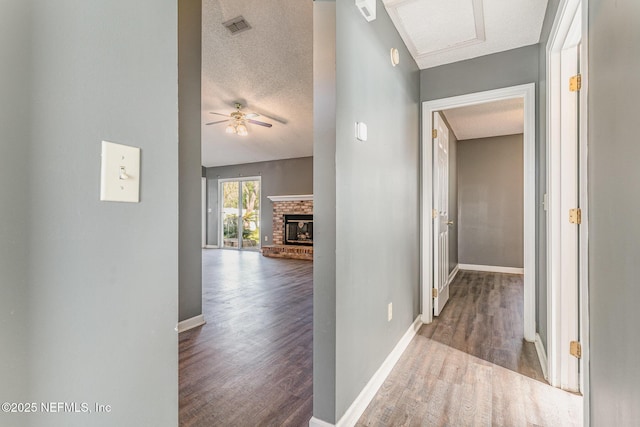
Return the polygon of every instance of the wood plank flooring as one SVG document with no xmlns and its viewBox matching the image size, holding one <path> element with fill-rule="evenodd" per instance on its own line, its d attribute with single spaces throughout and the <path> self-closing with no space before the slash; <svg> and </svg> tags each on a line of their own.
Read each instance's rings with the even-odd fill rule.
<svg viewBox="0 0 640 427">
<path fill-rule="evenodd" d="M 179 339 L 179 426 L 306 426 L 312 415 L 312 275 L 313 263 L 308 261 L 266 258 L 255 252 L 240 252 L 228 250 L 203 250 L 203 312 L 207 324 L 200 328 L 181 333 Z"/>
<path fill-rule="evenodd" d="M 523 276 L 504 274 L 461 271 L 451 285 L 451 297 L 440 316 L 431 324 L 422 327 L 359 421 L 359 426 L 582 426 L 582 397 L 549 386 L 544 380 L 533 345 L 523 341 L 522 310 Z"/>
</svg>

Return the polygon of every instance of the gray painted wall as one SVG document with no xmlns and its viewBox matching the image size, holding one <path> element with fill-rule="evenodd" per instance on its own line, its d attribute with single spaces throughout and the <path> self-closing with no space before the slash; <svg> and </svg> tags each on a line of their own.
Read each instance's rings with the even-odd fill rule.
<svg viewBox="0 0 640 427">
<path fill-rule="evenodd" d="M 313 181 L 314 193 L 314 224 L 313 317 L 313 416 L 333 424 L 336 420 L 336 240 L 336 2 L 315 0 L 313 6 L 313 33 L 314 131 Z"/>
<path fill-rule="evenodd" d="M 29 304 L 28 283 L 29 257 L 28 244 L 29 228 L 30 176 L 29 170 L 30 136 L 29 121 L 31 108 L 29 95 L 32 52 L 30 38 L 33 30 L 30 18 L 30 3 L 23 0 L 13 0 L 0 2 L 0 111 L 0 201 L 0 288 L 0 342 L 4 343 L 0 356 L 0 402 L 28 401 L 28 334 Z M 10 419 L 17 426 L 26 425 L 26 418 L 18 414 Z M 0 413 L 0 424 L 8 424 L 8 415 Z"/>
<path fill-rule="evenodd" d="M 201 157 L 201 29 L 202 0 L 178 0 L 178 76 L 179 98 L 179 273 L 179 317 L 180 321 L 202 314 L 202 258 L 201 254 L 202 240 L 201 222 L 202 218 L 201 183 L 202 172 Z"/>
<path fill-rule="evenodd" d="M 3 201 L 0 205 L 0 316 L 3 344 L 0 353 L 0 395 L 4 401 L 99 402 L 113 406 L 109 414 L 0 414 L 1 425 L 58 426 L 177 426 L 177 307 L 178 255 L 177 34 L 176 3 L 151 0 L 73 2 L 12 0 L 0 2 L 0 43 L 2 55 L 0 119 L 0 192 Z M 101 142 L 103 139 L 142 147 L 141 203 L 99 202 Z"/>
<path fill-rule="evenodd" d="M 523 134 L 514 135 L 458 141 L 458 159 L 459 213 L 458 217 L 459 231 L 459 263 L 467 264 L 523 268 Z"/>
<path fill-rule="evenodd" d="M 540 45 L 532 45 L 524 47 L 429 69 L 421 71 L 421 101 L 433 100 L 534 82 L 539 83 L 540 63 L 539 65 Z M 546 260 L 546 247 L 545 243 L 546 230 L 545 213 L 541 203 L 546 186 L 544 175 L 544 166 L 545 160 L 543 142 L 540 138 L 542 132 L 538 131 L 536 135 L 536 167 L 537 171 L 536 194 L 537 205 L 536 220 L 538 227 L 536 238 L 537 243 L 536 258 L 537 270 L 536 279 L 537 309 L 536 307 L 537 329 L 546 344 L 546 265 L 539 260 Z M 536 89 L 536 111 L 540 112 L 539 88 Z"/>
<path fill-rule="evenodd" d="M 313 194 L 313 157 L 301 158 L 207 168 L 207 178 L 208 196 L 207 205 L 210 210 L 207 218 L 208 222 L 207 231 L 208 245 L 218 245 L 219 216 L 218 179 L 258 176 L 262 177 L 262 188 L 260 201 L 261 211 L 261 245 L 272 245 L 273 211 L 273 204 L 267 196 Z M 269 238 L 265 242 L 265 236 Z"/>
<path fill-rule="evenodd" d="M 314 156 L 314 187 L 319 205 L 321 200 L 331 203 L 335 193 L 335 210 L 316 211 L 319 231 L 323 225 L 334 236 L 319 235 L 317 246 L 322 268 L 335 266 L 335 276 L 315 274 L 313 287 L 323 293 L 315 298 L 315 312 L 323 313 L 319 320 L 324 324 L 314 326 L 314 340 L 329 341 L 334 338 L 335 350 L 314 343 L 314 359 L 321 367 L 314 366 L 315 379 L 323 382 L 314 386 L 314 416 L 332 423 L 342 416 L 402 336 L 419 313 L 419 134 L 419 71 L 387 15 L 382 2 L 378 0 L 376 20 L 368 24 L 351 2 L 336 2 L 336 100 L 335 143 L 316 149 Z M 368 142 L 358 142 L 354 136 L 354 122 L 366 122 L 370 130 Z M 389 61 L 389 50 L 393 46 L 400 50 L 401 64 L 394 68 Z M 334 128 L 330 125 L 316 131 L 316 136 L 330 138 Z M 387 305 L 393 302 L 393 321 L 387 323 Z M 318 138 L 314 142 L 316 147 L 326 140 Z M 322 378 L 333 378 L 336 386 L 331 390 L 331 381 Z M 335 309 L 335 319 L 325 317 Z M 330 306 L 334 288 L 335 304 Z M 324 256 L 333 258 L 325 263 Z"/>
<path fill-rule="evenodd" d="M 591 403 L 590 413 L 592 426 L 636 426 L 640 417 L 640 372 L 638 368 L 640 311 L 637 306 L 640 299 L 640 223 L 634 219 L 640 217 L 640 196 L 638 198 L 640 146 L 637 142 L 640 131 L 640 122 L 637 117 L 637 103 L 640 98 L 640 85 L 635 77 L 640 73 L 640 56 L 637 51 L 640 40 L 640 3 L 634 0 L 617 1 L 589 0 L 589 66 L 587 80 L 588 90 L 589 148 L 588 174 L 589 178 L 589 263 Z"/>
</svg>

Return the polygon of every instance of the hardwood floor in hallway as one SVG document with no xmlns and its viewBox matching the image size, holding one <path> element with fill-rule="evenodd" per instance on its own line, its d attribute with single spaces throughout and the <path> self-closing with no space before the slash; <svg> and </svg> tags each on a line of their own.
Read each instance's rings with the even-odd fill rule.
<svg viewBox="0 0 640 427">
<path fill-rule="evenodd" d="M 308 261 L 266 258 L 255 252 L 241 252 L 230 250 L 203 250 L 203 311 L 207 325 L 179 334 L 179 408 L 180 426 L 306 426 L 312 415 L 312 324 L 313 302 L 312 275 L 313 263 Z"/>
<path fill-rule="evenodd" d="M 543 378 L 534 345 L 523 341 L 523 288 L 522 275 L 461 271 L 450 286 L 451 296 L 441 315 L 431 324 L 422 327 L 405 352 L 358 422 L 357 426 L 582 426 L 582 397 L 549 386 Z"/>
</svg>

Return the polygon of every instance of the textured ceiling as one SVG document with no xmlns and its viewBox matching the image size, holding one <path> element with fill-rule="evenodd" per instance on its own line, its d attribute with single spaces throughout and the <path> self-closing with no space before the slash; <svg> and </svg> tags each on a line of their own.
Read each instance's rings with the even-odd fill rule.
<svg viewBox="0 0 640 427">
<path fill-rule="evenodd" d="M 408 48 L 420 68 L 423 69 L 538 43 L 548 0 L 383 0 L 385 7 Z"/>
<path fill-rule="evenodd" d="M 202 81 L 202 164 L 207 167 L 309 156 L 313 155 L 313 17 L 313 0 L 203 0 Z M 537 43 L 548 0 L 382 0 L 420 68 L 426 68 Z M 519 133 L 512 124 L 514 115 L 503 111 L 493 125 L 487 125 L 488 117 L 496 118 L 497 111 L 480 111 L 459 120 L 455 112 L 447 111 L 446 115 L 460 139 Z M 225 134 L 225 124 L 206 126 L 207 122 L 225 119 L 209 112 L 228 114 L 233 111 L 235 101 L 247 106 L 243 111 L 262 114 L 256 119 L 273 124 L 271 129 L 249 124 L 249 135 L 245 137 Z M 241 15 L 245 18 L 252 29 L 233 35 L 221 24 Z"/>
<path fill-rule="evenodd" d="M 522 98 L 510 99 L 480 104 L 452 109 L 447 110 L 443 112 L 446 118 L 458 140 L 472 139 L 517 134 L 524 132 L 524 103 Z"/>
<path fill-rule="evenodd" d="M 313 152 L 312 0 L 203 0 L 202 81 L 202 163 L 206 167 L 310 156 Z M 272 129 L 248 124 L 249 136 L 243 136 L 225 134 L 225 123 L 207 126 L 203 123 L 225 119 L 209 112 L 228 114 L 233 111 L 235 102 L 240 102 L 247 107 L 242 111 L 262 114 L 255 119 L 273 124 Z M 253 27 L 234 36 L 221 24 L 240 15 Z"/>
</svg>

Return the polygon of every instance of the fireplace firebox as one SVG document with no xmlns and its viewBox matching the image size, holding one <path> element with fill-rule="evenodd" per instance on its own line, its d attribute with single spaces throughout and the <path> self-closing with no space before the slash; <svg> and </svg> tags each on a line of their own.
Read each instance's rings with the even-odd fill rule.
<svg viewBox="0 0 640 427">
<path fill-rule="evenodd" d="M 313 215 L 303 214 L 284 214 L 284 245 L 296 245 L 313 246 Z"/>
</svg>

